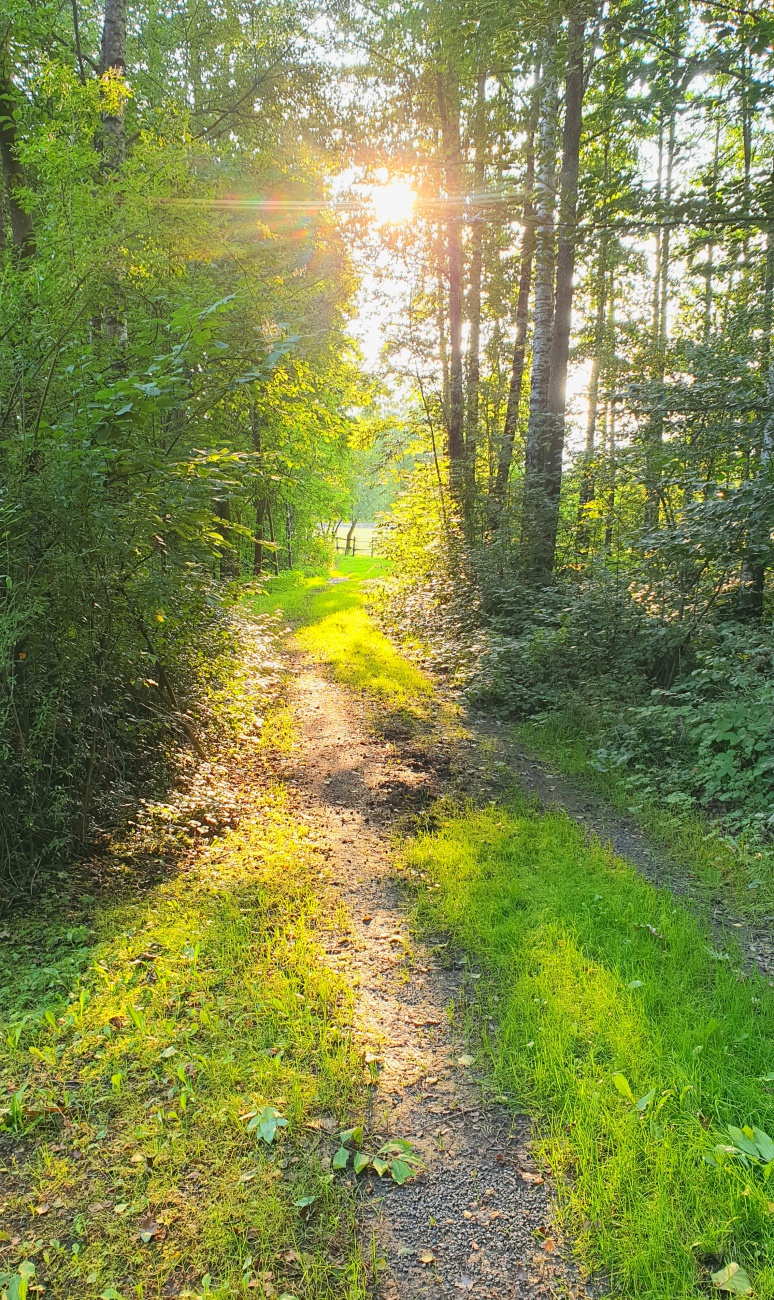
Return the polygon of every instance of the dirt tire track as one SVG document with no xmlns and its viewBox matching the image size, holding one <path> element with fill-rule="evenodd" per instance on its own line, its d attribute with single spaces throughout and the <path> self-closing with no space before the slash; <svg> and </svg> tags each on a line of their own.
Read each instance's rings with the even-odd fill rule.
<svg viewBox="0 0 774 1300">
<path fill-rule="evenodd" d="M 386 1261 L 374 1292 L 382 1300 L 414 1300 L 420 1297 L 568 1297 L 594 1296 L 598 1290 L 581 1282 L 552 1240 L 550 1191 L 531 1164 L 529 1120 L 496 1104 L 484 1105 L 474 1070 L 459 1061 L 466 1051 L 450 1025 L 449 1006 L 459 1003 L 465 977 L 460 969 L 444 967 L 436 954 L 410 936 L 404 902 L 392 877 L 389 858 L 390 832 L 398 815 L 445 793 L 444 756 L 435 768 L 377 737 L 362 702 L 300 657 L 292 663 L 290 696 L 301 744 L 285 768 L 326 849 L 333 882 L 351 917 L 351 934 L 330 949 L 328 960 L 352 981 L 356 999 L 356 1026 L 361 1042 L 379 1058 L 378 1081 L 369 1088 L 368 1127 L 374 1135 L 411 1139 L 426 1163 L 422 1177 L 401 1188 L 368 1174 L 362 1181 L 364 1248 Z M 542 1228 L 548 1239 L 547 1245 L 536 1236 Z"/>
</svg>

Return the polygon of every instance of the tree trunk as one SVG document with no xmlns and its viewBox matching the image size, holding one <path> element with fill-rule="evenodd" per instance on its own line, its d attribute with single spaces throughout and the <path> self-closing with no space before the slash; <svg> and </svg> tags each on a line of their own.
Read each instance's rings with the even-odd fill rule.
<svg viewBox="0 0 774 1300">
<path fill-rule="evenodd" d="M 668 224 L 671 201 L 676 129 L 676 112 L 672 106 L 669 125 L 664 190 L 664 203 L 665 223 L 661 228 L 657 251 L 654 291 L 654 377 L 657 394 L 657 404 L 648 423 L 646 457 L 646 502 L 644 518 L 645 531 L 658 528 L 661 496 L 661 465 L 663 445 L 664 413 L 664 381 L 666 369 L 666 352 L 668 340 L 668 312 L 670 256 L 670 229 Z M 662 142 L 660 138 L 659 161 L 659 194 L 660 198 Z"/>
<path fill-rule="evenodd" d="M 565 436 L 566 395 L 572 318 L 573 286 L 577 235 L 577 200 L 584 83 L 584 64 L 585 16 L 577 9 L 569 18 L 566 84 L 566 99 L 560 196 L 554 323 L 549 372 L 547 435 L 545 474 L 547 505 L 545 532 L 536 577 L 549 581 L 554 566 L 562 479 L 562 466 Z"/>
<path fill-rule="evenodd" d="M 345 551 L 345 556 L 350 555 L 350 548 L 353 542 L 354 535 L 358 520 L 353 518 L 346 538 Z M 353 552 L 354 554 L 354 547 Z"/>
<path fill-rule="evenodd" d="M 553 328 L 555 253 L 554 213 L 556 196 L 556 161 L 558 102 L 558 87 L 556 69 L 556 44 L 557 32 L 555 24 L 552 33 L 543 41 L 541 55 L 540 116 L 538 135 L 538 152 L 535 183 L 535 211 L 536 233 L 533 341 L 529 416 L 526 442 L 521 534 L 522 565 L 528 574 L 534 570 L 533 551 L 540 533 L 544 514 L 544 470 L 549 372 Z"/>
<path fill-rule="evenodd" d="M 587 548 L 589 539 L 588 524 L 585 515 L 585 508 L 594 498 L 594 459 L 596 447 L 596 430 L 599 413 L 599 387 L 603 366 L 607 329 L 606 311 L 607 305 L 607 255 L 608 233 L 604 228 L 600 236 L 597 289 L 597 304 L 594 334 L 594 347 L 589 386 L 587 428 L 580 487 L 577 544 L 577 549 L 582 552 Z"/>
<path fill-rule="evenodd" d="M 461 190 L 459 103 L 455 87 L 453 102 L 449 105 L 443 74 L 439 73 L 437 79 L 437 94 L 441 128 L 446 197 L 448 206 L 446 225 L 447 229 L 448 284 L 449 302 L 449 398 L 448 449 L 452 489 L 459 498 L 461 492 L 464 455 L 463 424 L 462 305 L 462 268 L 463 264 Z"/>
<path fill-rule="evenodd" d="M 260 576 L 263 571 L 263 558 L 264 554 L 263 537 L 263 529 L 267 503 L 265 498 L 260 498 L 256 504 L 256 524 L 254 546 L 254 553 L 253 572 L 254 576 Z"/>
<path fill-rule="evenodd" d="M 126 66 L 126 0 L 105 0 L 105 6 L 99 72 L 101 78 L 108 73 L 123 77 Z M 125 160 L 125 137 L 123 103 L 117 113 L 103 112 L 103 168 L 107 170 L 119 170 Z"/>
<path fill-rule="evenodd" d="M 292 524 L 290 503 L 286 502 L 285 508 L 286 520 L 286 539 L 288 562 L 289 569 L 292 570 L 293 566 L 292 541 Z"/>
<path fill-rule="evenodd" d="M 8 55 L 4 52 L 0 69 L 0 157 L 7 199 L 13 245 L 22 259 L 26 259 L 34 255 L 36 248 L 34 227 L 31 215 L 19 203 L 19 193 L 27 184 L 26 172 L 18 156 L 18 133 L 14 114 L 17 104 L 10 71 Z"/>
<path fill-rule="evenodd" d="M 279 564 L 279 557 L 278 550 L 276 546 L 275 533 L 273 521 L 273 517 L 270 500 L 267 498 L 267 514 L 268 518 L 270 539 L 273 549 L 273 560 L 275 572 L 275 576 L 279 576 L 280 571 Z"/>
<path fill-rule="evenodd" d="M 535 92 L 528 137 L 524 185 L 523 228 L 519 285 L 516 312 L 514 346 L 507 404 L 494 488 L 494 503 L 493 522 L 500 513 L 504 504 L 518 422 L 523 384 L 533 261 L 536 241 L 535 210 L 532 202 L 535 166 L 534 148 L 535 114 L 538 99 Z"/>
<path fill-rule="evenodd" d="M 480 212 L 474 217 L 471 244 L 468 308 L 469 332 L 466 383 L 465 439 L 466 445 L 466 504 L 469 513 L 473 505 L 475 495 L 479 408 L 480 364 L 484 216 Z M 474 195 L 482 195 L 485 183 L 486 73 L 481 70 L 478 75 L 475 131 Z"/>
</svg>

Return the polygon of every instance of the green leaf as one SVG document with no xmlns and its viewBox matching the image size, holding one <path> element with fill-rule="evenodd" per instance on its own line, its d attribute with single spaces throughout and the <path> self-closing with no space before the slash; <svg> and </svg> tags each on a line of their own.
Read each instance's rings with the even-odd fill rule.
<svg viewBox="0 0 774 1300">
<path fill-rule="evenodd" d="M 342 1146 L 336 1152 L 333 1158 L 332 1165 L 334 1169 L 341 1170 L 346 1169 L 349 1159 L 350 1153 L 346 1148 Z"/>
<path fill-rule="evenodd" d="M 654 1099 L 656 1090 L 653 1088 L 636 1102 L 636 1108 L 640 1113 L 644 1112 Z"/>
<path fill-rule="evenodd" d="M 716 1289 L 742 1295 L 749 1293 L 752 1289 L 752 1285 L 744 1269 L 738 1263 L 732 1262 L 711 1275 L 712 1281 Z"/>
<path fill-rule="evenodd" d="M 760 1156 L 767 1164 L 774 1159 L 774 1142 L 765 1131 L 753 1127 L 753 1139 Z"/>
<path fill-rule="evenodd" d="M 643 981 L 636 979 L 634 979 L 627 984 L 627 989 L 634 990 L 643 987 Z"/>
<path fill-rule="evenodd" d="M 401 1159 L 393 1159 L 390 1163 L 390 1170 L 393 1181 L 398 1185 L 402 1185 L 410 1177 L 415 1173 L 411 1166 Z"/>
<path fill-rule="evenodd" d="M 390 1167 L 389 1162 L 377 1156 L 374 1156 L 372 1162 L 372 1166 L 379 1177 L 382 1177 L 385 1172 L 387 1172 Z"/>
<path fill-rule="evenodd" d="M 294 1206 L 301 1209 L 305 1209 L 311 1206 L 317 1199 L 315 1195 L 308 1195 L 298 1198 L 293 1202 Z"/>
<path fill-rule="evenodd" d="M 342 1146 L 349 1142 L 351 1142 L 358 1147 L 362 1144 L 364 1135 L 362 1126 L 359 1126 L 340 1132 L 340 1142 Z"/>
<path fill-rule="evenodd" d="M 752 1130 L 749 1131 L 749 1135 L 745 1132 L 734 1126 L 729 1125 L 728 1132 L 732 1140 L 738 1149 L 746 1154 L 756 1159 L 758 1158 L 758 1149 L 755 1143 Z"/>
<path fill-rule="evenodd" d="M 365 1170 L 371 1163 L 371 1157 L 367 1154 L 363 1152 L 355 1152 L 353 1161 L 354 1173 L 359 1174 Z"/>
<path fill-rule="evenodd" d="M 635 1100 L 629 1083 L 626 1077 L 621 1073 L 617 1073 L 612 1076 L 612 1082 L 621 1095 L 633 1102 Z"/>
<path fill-rule="evenodd" d="M 257 1135 L 269 1146 L 273 1143 L 278 1128 L 288 1126 L 288 1121 L 279 1114 L 274 1107 L 266 1106 L 249 1120 L 247 1127 L 248 1132 L 257 1131 Z"/>
</svg>

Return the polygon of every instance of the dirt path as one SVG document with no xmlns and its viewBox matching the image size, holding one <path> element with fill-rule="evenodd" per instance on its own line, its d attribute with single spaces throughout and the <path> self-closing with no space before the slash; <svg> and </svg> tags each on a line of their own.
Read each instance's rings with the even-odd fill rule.
<svg viewBox="0 0 774 1300">
<path fill-rule="evenodd" d="M 442 965 L 442 953 L 419 946 L 409 934 L 404 907 L 389 870 L 389 834 L 396 816 L 444 792 L 445 757 L 430 767 L 375 736 L 360 702 L 301 659 L 294 664 L 292 702 L 302 743 L 284 770 L 327 850 L 332 879 L 353 920 L 350 936 L 332 946 L 328 960 L 351 978 L 356 994 L 357 1031 L 364 1045 L 377 1058 L 378 1082 L 370 1088 L 369 1130 L 376 1136 L 410 1139 L 422 1154 L 427 1170 L 417 1181 L 400 1188 L 369 1175 L 364 1184 L 365 1245 L 386 1261 L 376 1294 L 383 1299 L 450 1296 L 505 1297 L 591 1296 L 598 1292 L 580 1283 L 563 1261 L 552 1236 L 550 1194 L 531 1161 L 529 1122 L 496 1104 L 484 1105 L 475 1069 L 450 1025 L 450 1006 L 475 987 L 475 974 Z"/>
</svg>

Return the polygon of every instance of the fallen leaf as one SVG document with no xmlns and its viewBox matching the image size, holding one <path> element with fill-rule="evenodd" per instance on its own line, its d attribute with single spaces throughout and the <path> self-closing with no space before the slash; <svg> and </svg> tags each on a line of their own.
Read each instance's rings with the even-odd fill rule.
<svg viewBox="0 0 774 1300">
<path fill-rule="evenodd" d="M 417 1259 L 423 1264 L 430 1264 L 435 1262 L 435 1255 L 431 1250 L 425 1249 L 417 1252 Z"/>
<path fill-rule="evenodd" d="M 550 1253 L 554 1251 L 555 1247 L 555 1243 L 553 1239 L 548 1238 L 543 1241 L 542 1246 L 545 1251 Z"/>
<path fill-rule="evenodd" d="M 752 1289 L 752 1285 L 744 1269 L 737 1262 L 731 1262 L 723 1268 L 711 1274 L 713 1285 L 719 1290 L 741 1295 L 749 1293 Z"/>
<path fill-rule="evenodd" d="M 528 1171 L 519 1171 L 522 1180 L 530 1184 L 539 1185 L 543 1183 L 543 1178 L 541 1175 L 532 1173 Z"/>
<path fill-rule="evenodd" d="M 475 1057 L 465 1054 L 457 1058 L 457 1064 L 464 1067 L 470 1067 L 474 1062 Z"/>
<path fill-rule="evenodd" d="M 49 1212 L 50 1206 L 46 1203 L 44 1203 L 39 1205 L 34 1208 L 34 1213 L 39 1216 L 47 1214 Z"/>
<path fill-rule="evenodd" d="M 145 1164 L 146 1158 L 144 1154 L 140 1152 L 136 1152 L 131 1158 L 130 1163 L 135 1164 Z"/>
</svg>

